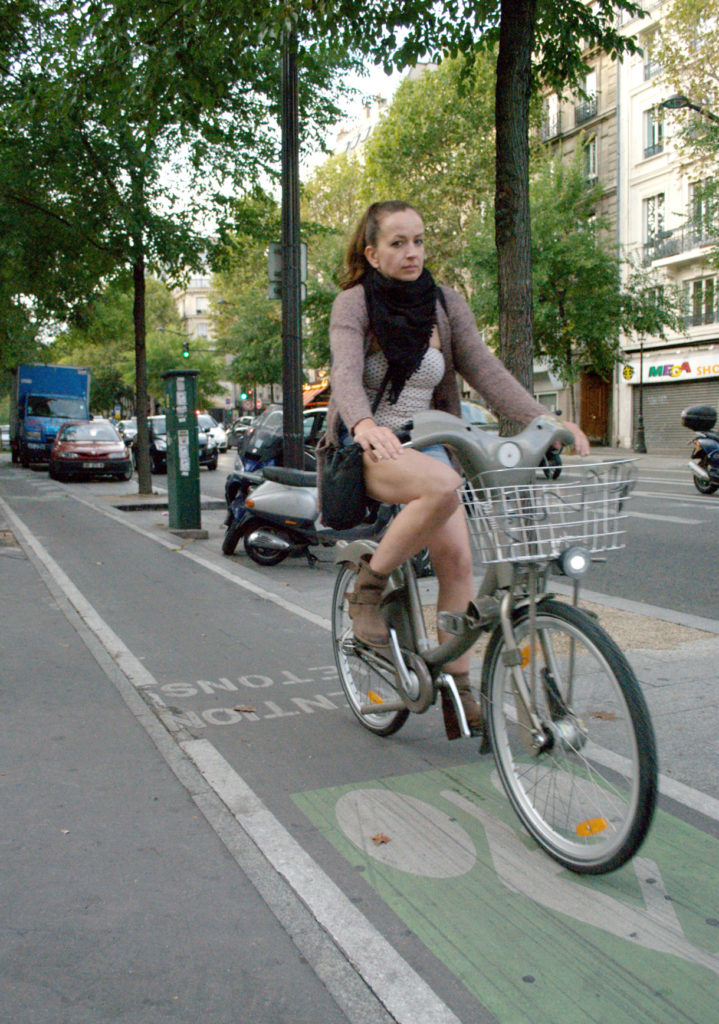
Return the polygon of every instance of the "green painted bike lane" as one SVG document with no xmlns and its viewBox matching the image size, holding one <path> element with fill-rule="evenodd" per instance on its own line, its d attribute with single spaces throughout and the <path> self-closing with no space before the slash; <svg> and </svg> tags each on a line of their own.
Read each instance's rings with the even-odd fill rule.
<svg viewBox="0 0 719 1024">
<path fill-rule="evenodd" d="M 608 1024 L 708 1024 L 718 1018 L 719 991 L 719 841 L 669 813 L 659 810 L 649 836 L 633 861 L 607 876 L 579 876 L 565 870 L 544 854 L 524 832 L 500 788 L 493 764 L 489 760 L 456 768 L 381 779 L 370 784 L 342 786 L 294 794 L 296 805 L 430 950 L 502 1024 Z"/>
</svg>

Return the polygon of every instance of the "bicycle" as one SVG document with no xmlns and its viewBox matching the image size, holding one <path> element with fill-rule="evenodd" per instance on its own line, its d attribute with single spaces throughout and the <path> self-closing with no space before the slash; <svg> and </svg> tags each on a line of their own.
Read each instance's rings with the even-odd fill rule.
<svg viewBox="0 0 719 1024">
<path fill-rule="evenodd" d="M 463 737 L 471 736 L 453 678 L 442 667 L 477 644 L 484 633 L 487 645 L 481 658 L 480 700 L 485 726 L 479 753 L 492 753 L 506 795 L 526 830 L 559 863 L 576 873 L 599 874 L 617 869 L 638 850 L 651 825 L 657 794 L 657 762 L 655 740 L 647 706 L 631 666 L 614 641 L 590 614 L 578 607 L 580 581 L 593 559 L 623 546 L 625 506 L 637 478 L 633 459 L 618 460 L 542 472 L 540 463 L 557 441 L 567 443 L 571 438 L 560 424 L 541 416 L 512 439 L 493 437 L 444 412 L 421 412 L 408 427 L 409 443 L 420 449 L 437 443 L 451 447 L 461 464 L 466 482 L 460 491 L 474 551 L 487 567 L 476 596 L 463 614 L 441 612 L 437 624 L 450 637 L 439 644 L 428 636 L 417 579 L 410 561 L 390 574 L 381 607 L 390 631 L 390 651 L 369 648 L 354 640 L 346 602 L 361 554 L 373 551 L 376 541 L 354 541 L 338 550 L 335 560 L 339 565 L 332 601 L 332 639 L 339 678 L 351 710 L 364 727 L 378 736 L 391 736 L 404 725 L 411 713 L 426 713 L 443 689 L 451 695 Z M 552 573 L 561 573 L 573 581 L 573 603 L 558 600 L 549 587 Z"/>
</svg>

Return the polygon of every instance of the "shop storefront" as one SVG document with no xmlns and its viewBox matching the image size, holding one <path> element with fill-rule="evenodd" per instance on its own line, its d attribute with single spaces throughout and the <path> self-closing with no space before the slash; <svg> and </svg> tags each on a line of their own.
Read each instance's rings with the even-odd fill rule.
<svg viewBox="0 0 719 1024">
<path fill-rule="evenodd" d="M 631 404 L 632 444 L 636 441 L 641 409 L 643 415 L 645 444 L 648 452 L 660 454 L 670 453 L 683 454 L 691 434 L 681 423 L 681 411 L 689 405 L 706 404 L 719 408 L 719 345 L 699 349 L 645 353 L 642 359 L 634 358 L 623 368 L 623 380 L 630 385 Z"/>
</svg>

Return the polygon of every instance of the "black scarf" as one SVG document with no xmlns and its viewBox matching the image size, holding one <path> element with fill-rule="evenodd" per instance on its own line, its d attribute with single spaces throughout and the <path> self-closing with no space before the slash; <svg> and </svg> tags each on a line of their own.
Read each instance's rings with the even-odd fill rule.
<svg viewBox="0 0 719 1024">
<path fill-rule="evenodd" d="M 437 287 L 429 271 L 424 269 L 417 280 L 405 282 L 389 279 L 373 268 L 367 272 L 362 280 L 366 298 L 370 327 L 388 363 L 389 387 L 389 401 L 394 405 L 408 379 L 418 368 L 427 350 L 436 319 Z"/>
</svg>

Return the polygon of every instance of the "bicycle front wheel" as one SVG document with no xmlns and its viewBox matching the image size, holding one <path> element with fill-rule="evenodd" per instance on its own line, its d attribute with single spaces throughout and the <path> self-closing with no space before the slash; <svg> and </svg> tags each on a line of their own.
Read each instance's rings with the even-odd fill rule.
<svg viewBox="0 0 719 1024">
<path fill-rule="evenodd" d="M 629 663 L 609 635 L 585 611 L 547 599 L 538 606 L 533 633 L 528 608 L 516 610 L 512 624 L 521 656 L 524 679 L 533 694 L 535 710 L 548 736 L 544 750 L 534 749 L 527 714 L 515 690 L 511 670 L 505 663 L 506 645 L 500 627 L 493 633 L 484 660 L 482 687 L 484 710 L 498 772 L 511 804 L 529 833 L 557 861 L 577 873 L 598 874 L 617 869 L 637 851 L 651 825 L 657 790 L 657 762 L 654 735 L 645 701 Z"/>
<path fill-rule="evenodd" d="M 396 703 L 398 695 L 392 683 L 394 672 L 390 669 L 382 669 L 378 659 L 371 652 L 356 646 L 347 606 L 346 597 L 353 589 L 357 574 L 352 567 L 343 565 L 338 572 L 333 593 L 331 621 L 334 656 L 341 684 L 350 707 L 363 726 L 377 735 L 388 736 L 398 731 L 408 718 L 409 712 L 406 708 L 390 711 L 381 711 L 382 704 Z M 376 713 L 367 713 L 366 709 L 374 706 L 378 709 Z"/>
</svg>

